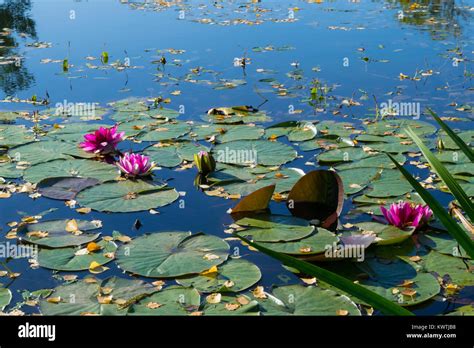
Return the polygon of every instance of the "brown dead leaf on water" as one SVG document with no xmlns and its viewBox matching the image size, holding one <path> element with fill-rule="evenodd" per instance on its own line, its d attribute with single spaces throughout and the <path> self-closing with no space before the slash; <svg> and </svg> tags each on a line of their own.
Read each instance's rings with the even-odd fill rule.
<svg viewBox="0 0 474 348">
<path fill-rule="evenodd" d="M 226 303 L 225 305 L 225 309 L 229 311 L 234 311 L 241 307 L 241 305 L 237 303 Z"/>
<path fill-rule="evenodd" d="M 263 286 L 257 286 L 253 291 L 252 289 L 252 293 L 255 298 L 262 299 L 266 299 L 267 297 L 267 295 L 265 294 Z"/>
<path fill-rule="evenodd" d="M 162 305 L 162 304 L 155 302 L 149 302 L 146 306 L 147 308 L 152 309 L 156 309 L 161 307 Z"/>
<path fill-rule="evenodd" d="M 221 302 L 222 296 L 220 293 L 212 293 L 206 297 L 206 302 L 210 304 L 217 304 Z"/>
</svg>

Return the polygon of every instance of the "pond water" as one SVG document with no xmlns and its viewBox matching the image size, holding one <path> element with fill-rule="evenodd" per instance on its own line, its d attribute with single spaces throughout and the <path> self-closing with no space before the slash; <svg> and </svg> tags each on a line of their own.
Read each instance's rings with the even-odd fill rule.
<svg viewBox="0 0 474 348">
<path fill-rule="evenodd" d="M 171 1 L 128 1 L 106 0 L 72 1 L 0 1 L 0 76 L 0 111 L 27 111 L 29 116 L 16 118 L 14 123 L 51 132 L 71 123 L 114 124 L 110 105 L 101 120 L 43 117 L 32 123 L 32 114 L 47 115 L 47 110 L 71 103 L 97 103 L 102 107 L 127 98 L 144 98 L 154 111 L 162 107 L 179 111 L 179 122 L 201 122 L 209 109 L 226 106 L 247 105 L 266 112 L 268 119 L 257 123 L 262 128 L 288 120 L 297 121 L 351 123 L 363 128 L 363 120 L 373 120 L 384 104 L 409 108 L 409 114 L 389 115 L 394 119 L 436 124 L 425 109 L 430 108 L 451 121 L 450 125 L 465 132 L 471 130 L 473 93 L 472 70 L 474 1 L 416 1 L 417 7 L 406 1 Z M 133 238 L 155 231 L 193 231 L 225 238 L 232 236 L 224 232 L 233 221 L 227 211 L 236 205 L 237 200 L 207 195 L 194 185 L 196 168 L 163 167 L 153 174 L 177 190 L 181 196 L 172 204 L 157 208 L 158 214 L 151 214 L 148 210 L 129 213 L 110 213 L 93 210 L 87 214 L 80 214 L 60 201 L 17 192 L 0 201 L 1 243 L 16 243 L 16 238 L 8 239 L 9 223 L 28 216 L 43 215 L 42 220 L 61 219 L 102 220 L 102 236 L 110 236 L 116 231 Z M 14 294 L 9 310 L 22 301 L 22 291 L 55 288 L 64 282 L 61 276 L 68 272 L 56 272 L 43 267 L 31 268 L 27 258 L 4 260 L 9 270 L 21 274 L 15 278 L 1 277 L 0 282 Z M 258 284 L 269 290 L 272 285 L 303 284 L 297 276 L 283 268 L 279 262 L 247 248 L 237 241 L 229 240 L 231 251 L 237 250 L 242 258 L 257 264 L 263 277 Z M 468 286 L 447 300 L 439 294 L 409 309 L 418 314 L 441 314 L 472 302 L 473 290 Z M 323 150 L 300 151 L 298 141 L 292 142 L 283 137 L 277 141 L 294 147 L 300 156 L 284 166 L 308 171 L 329 166 L 314 158 Z M 345 199 L 340 225 L 372 220 L 369 215 L 353 213 L 352 196 Z M 115 275 L 131 279 L 113 261 L 107 264 L 110 269 L 98 275 L 99 280 Z M 156 142 L 133 142 L 128 140 L 120 144 L 119 149 L 139 151 Z M 430 174 L 426 166 L 406 163 L 411 172 L 424 180 Z M 284 202 L 271 201 L 270 207 L 273 214 L 289 214 Z M 436 196 L 446 204 L 452 199 L 448 194 L 436 190 Z M 37 306 L 17 305 L 25 313 L 36 313 Z M 467 272 L 465 285 L 474 285 L 472 272 Z M 82 278 L 91 274 L 86 270 L 72 273 Z M 437 137 L 432 133 L 423 135 L 434 143 Z M 7 182 L 22 183 L 22 179 L 6 179 Z"/>
</svg>

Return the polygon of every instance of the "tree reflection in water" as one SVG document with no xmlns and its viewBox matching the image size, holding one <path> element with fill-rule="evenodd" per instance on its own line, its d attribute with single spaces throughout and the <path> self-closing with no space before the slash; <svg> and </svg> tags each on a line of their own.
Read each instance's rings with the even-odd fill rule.
<svg viewBox="0 0 474 348">
<path fill-rule="evenodd" d="M 0 2 L 0 28 L 10 29 L 11 31 L 3 31 L 0 35 L 0 87 L 6 95 L 10 96 L 20 91 L 28 89 L 34 81 L 34 77 L 26 68 L 17 52 L 18 44 L 15 35 L 21 33 L 33 38 L 36 38 L 35 22 L 30 18 L 31 0 L 6 0 Z"/>
</svg>

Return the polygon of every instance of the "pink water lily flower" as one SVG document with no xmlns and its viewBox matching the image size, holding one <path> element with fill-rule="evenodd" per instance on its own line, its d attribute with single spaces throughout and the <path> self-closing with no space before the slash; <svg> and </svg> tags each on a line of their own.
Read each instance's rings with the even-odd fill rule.
<svg viewBox="0 0 474 348">
<path fill-rule="evenodd" d="M 125 132 L 117 132 L 117 125 L 110 128 L 101 127 L 93 133 L 88 134 L 84 135 L 85 141 L 79 144 L 84 151 L 99 154 L 109 154 L 114 152 L 119 142 L 124 139 Z"/>
<path fill-rule="evenodd" d="M 155 163 L 151 161 L 149 157 L 139 154 L 129 153 L 125 153 L 120 159 L 117 165 L 123 173 L 130 177 L 145 176 L 149 175 L 155 166 Z"/>
<path fill-rule="evenodd" d="M 432 210 L 428 206 L 416 205 L 412 204 L 408 202 L 401 202 L 397 203 L 392 203 L 388 210 L 383 205 L 380 208 L 388 223 L 395 226 L 399 228 L 411 227 L 415 227 L 417 229 L 423 226 L 429 221 L 433 214 Z"/>
</svg>

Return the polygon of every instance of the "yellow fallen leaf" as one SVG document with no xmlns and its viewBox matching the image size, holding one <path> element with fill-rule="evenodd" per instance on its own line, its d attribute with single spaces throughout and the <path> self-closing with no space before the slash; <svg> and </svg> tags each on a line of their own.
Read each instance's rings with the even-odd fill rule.
<svg viewBox="0 0 474 348">
<path fill-rule="evenodd" d="M 7 192 L 0 192 L 0 199 L 4 198 L 3 199 L 9 198 L 11 197 L 11 193 Z"/>
<path fill-rule="evenodd" d="M 208 270 L 201 272 L 200 274 L 204 276 L 212 276 L 217 274 L 218 273 L 218 269 L 217 266 L 213 265 L 215 266 L 213 266 Z"/>
<path fill-rule="evenodd" d="M 59 297 L 51 297 L 47 299 L 47 302 L 51 303 L 55 303 L 56 304 L 61 302 L 61 297 L 57 296 Z"/>
<path fill-rule="evenodd" d="M 336 311 L 336 315 L 341 316 L 346 316 L 350 313 L 348 311 L 343 309 L 340 309 Z"/>
<path fill-rule="evenodd" d="M 87 214 L 91 212 L 91 208 L 85 207 L 81 207 L 83 208 L 77 208 L 76 211 L 81 214 Z"/>
<path fill-rule="evenodd" d="M 77 235 L 82 233 L 79 229 L 77 222 L 75 219 L 72 219 L 67 221 L 65 229 L 66 231 Z"/>
<path fill-rule="evenodd" d="M 92 261 L 89 266 L 89 271 L 94 274 L 98 274 L 103 272 L 109 269 L 110 268 L 101 265 L 97 262 L 96 261 Z"/>
<path fill-rule="evenodd" d="M 88 252 L 92 253 L 93 252 L 101 250 L 102 248 L 101 246 L 94 242 L 91 242 L 87 244 L 87 248 Z"/>
</svg>

